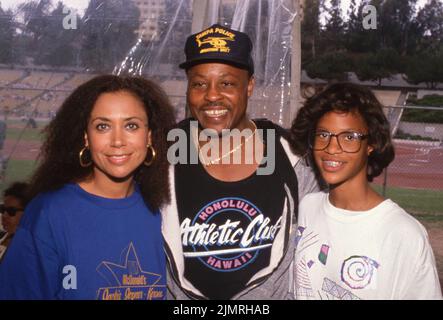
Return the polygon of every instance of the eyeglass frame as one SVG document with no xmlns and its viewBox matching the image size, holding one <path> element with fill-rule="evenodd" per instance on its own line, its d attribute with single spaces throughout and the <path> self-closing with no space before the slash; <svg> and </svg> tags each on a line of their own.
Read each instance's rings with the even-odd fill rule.
<svg viewBox="0 0 443 320">
<path fill-rule="evenodd" d="M 19 211 L 24 211 L 24 208 L 8 207 L 7 208 L 4 204 L 0 204 L 0 214 L 7 214 L 11 217 L 15 217 Z"/>
<path fill-rule="evenodd" d="M 327 149 L 331 143 L 332 137 L 335 137 L 338 145 L 340 148 L 342 152 L 349 153 L 358 153 L 361 149 L 362 141 L 368 138 L 370 134 L 363 134 L 358 132 L 352 131 L 343 131 L 335 134 L 325 130 L 323 131 L 318 131 L 312 132 L 314 133 L 310 135 L 311 138 L 309 142 L 309 147 L 314 151 L 322 151 Z M 338 136 L 344 134 L 344 133 L 353 134 L 357 136 L 360 142 L 360 144 L 358 150 L 353 152 L 345 151 L 341 145 Z M 325 147 L 321 149 L 314 149 L 313 143 L 314 145 L 315 141 L 315 137 L 317 133 L 323 133 L 328 134 L 329 140 Z M 311 141 L 312 138 L 314 141 Z"/>
</svg>

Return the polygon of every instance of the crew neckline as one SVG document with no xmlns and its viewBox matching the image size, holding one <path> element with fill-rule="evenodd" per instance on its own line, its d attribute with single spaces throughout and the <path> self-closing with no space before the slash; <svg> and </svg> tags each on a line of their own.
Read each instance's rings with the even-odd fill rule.
<svg viewBox="0 0 443 320">
<path fill-rule="evenodd" d="M 124 209 L 132 206 L 142 199 L 139 188 L 138 184 L 135 184 L 134 190 L 128 197 L 115 199 L 113 198 L 108 198 L 92 194 L 88 192 L 82 188 L 76 183 L 71 183 L 66 186 L 82 198 L 90 202 L 95 205 L 106 208 L 111 209 Z"/>
<path fill-rule="evenodd" d="M 216 183 L 221 185 L 248 184 L 257 176 L 257 172 L 259 168 L 265 167 L 265 164 L 261 163 L 257 166 L 256 170 L 246 177 L 240 180 L 234 181 L 230 181 L 220 180 L 208 173 L 203 163 L 199 160 L 197 165 L 198 167 L 197 169 L 204 178 L 208 181 L 212 183 Z M 264 157 L 268 156 L 267 155 L 267 144 L 266 137 L 261 137 L 264 147 Z M 261 124 L 254 120 L 250 119 L 255 125 L 257 129 L 264 129 Z M 199 152 L 195 149 L 195 145 L 192 141 L 191 144 L 194 152 Z"/>
<path fill-rule="evenodd" d="M 329 193 L 325 193 L 324 196 L 323 203 L 324 211 L 326 215 L 336 220 L 344 222 L 353 222 L 357 220 L 364 219 L 368 217 L 373 217 L 379 214 L 386 212 L 387 208 L 393 205 L 392 199 L 386 199 L 374 207 L 368 210 L 362 211 L 356 211 L 339 208 L 335 206 L 330 202 L 329 197 Z"/>
</svg>

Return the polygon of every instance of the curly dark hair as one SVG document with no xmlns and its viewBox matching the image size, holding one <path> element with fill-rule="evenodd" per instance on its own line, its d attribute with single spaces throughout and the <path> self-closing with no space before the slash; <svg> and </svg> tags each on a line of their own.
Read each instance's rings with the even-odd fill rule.
<svg viewBox="0 0 443 320">
<path fill-rule="evenodd" d="M 82 167 L 79 162 L 79 152 L 84 146 L 84 135 L 94 105 L 101 94 L 120 91 L 126 91 L 136 96 L 142 101 L 148 116 L 148 124 L 151 131 L 152 145 L 156 151 L 156 158 L 149 167 L 142 165 L 135 172 L 134 179 L 138 183 L 145 202 L 154 212 L 170 200 L 168 173 L 167 151 L 169 144 L 166 138 L 168 132 L 175 124 L 175 117 L 173 109 L 166 94 L 160 86 L 149 80 L 139 77 L 127 77 L 111 75 L 101 75 L 90 80 L 76 88 L 63 103 L 56 116 L 45 129 L 46 139 L 42 147 L 39 157 L 41 163 L 32 177 L 31 182 L 30 194 L 33 197 L 40 193 L 58 189 L 67 183 L 80 182 L 92 173 L 93 166 Z"/>
<path fill-rule="evenodd" d="M 20 203 L 23 207 L 26 207 L 30 199 L 29 198 L 29 184 L 24 182 L 14 182 L 7 188 L 3 191 L 3 197 L 12 196 L 10 197 L 15 197 Z"/>
<path fill-rule="evenodd" d="M 291 126 L 291 144 L 295 152 L 306 157 L 313 163 L 313 152 L 308 143 L 309 139 L 314 133 L 321 117 L 330 111 L 347 112 L 358 112 L 364 120 L 368 128 L 368 142 L 374 149 L 368 157 L 368 168 L 367 177 L 368 181 L 373 181 L 373 179 L 381 174 L 384 169 L 392 162 L 395 156 L 394 148 L 392 143 L 389 123 L 383 111 L 382 106 L 372 92 L 368 89 L 359 85 L 348 83 L 336 83 L 329 86 L 322 91 L 307 99 L 304 105 L 299 111 Z"/>
</svg>

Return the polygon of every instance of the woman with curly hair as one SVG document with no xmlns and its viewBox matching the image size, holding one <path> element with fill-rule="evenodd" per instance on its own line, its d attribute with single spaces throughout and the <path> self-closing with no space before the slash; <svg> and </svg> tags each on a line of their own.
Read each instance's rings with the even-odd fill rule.
<svg viewBox="0 0 443 320">
<path fill-rule="evenodd" d="M 433 253 L 426 232 L 422 225 L 390 199 L 385 199 L 374 190 L 369 183 L 385 169 L 394 158 L 394 151 L 388 122 L 378 101 L 370 90 L 354 84 L 338 83 L 330 86 L 323 91 L 307 100 L 294 121 L 291 130 L 294 148 L 313 162 L 316 169 L 328 186 L 328 191 L 309 194 L 300 201 L 297 246 L 295 260 L 295 298 L 300 299 L 442 299 Z"/>
<path fill-rule="evenodd" d="M 165 295 L 165 263 L 159 210 L 169 199 L 167 148 L 167 132 L 174 124 L 173 110 L 164 91 L 151 81 L 141 78 L 106 75 L 96 77 L 77 88 L 66 100 L 46 130 L 47 137 L 42 149 L 41 163 L 31 180 L 31 194 L 34 198 L 27 207 L 21 223 L 0 267 L 0 299 L 163 299 Z"/>
</svg>

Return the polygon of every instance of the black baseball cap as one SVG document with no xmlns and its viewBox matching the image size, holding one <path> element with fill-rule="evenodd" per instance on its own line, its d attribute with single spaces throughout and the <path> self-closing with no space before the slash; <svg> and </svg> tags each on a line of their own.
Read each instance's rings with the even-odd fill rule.
<svg viewBox="0 0 443 320">
<path fill-rule="evenodd" d="M 210 27 L 202 31 L 188 37 L 185 46 L 186 61 L 180 64 L 179 67 L 186 70 L 197 64 L 211 62 L 219 62 L 229 64 L 239 68 L 246 69 L 252 74 L 254 73 L 254 63 L 251 55 L 252 47 L 252 43 L 249 37 L 246 33 L 241 32 L 215 24 Z"/>
</svg>

